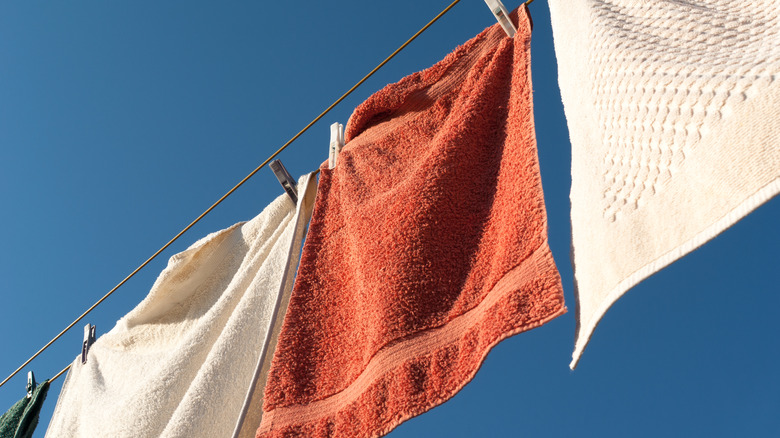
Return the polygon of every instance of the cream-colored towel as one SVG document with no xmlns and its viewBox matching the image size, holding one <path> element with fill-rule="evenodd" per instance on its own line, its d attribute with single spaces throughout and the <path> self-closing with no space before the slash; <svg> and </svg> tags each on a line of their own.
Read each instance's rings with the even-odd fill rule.
<svg viewBox="0 0 780 438">
<path fill-rule="evenodd" d="M 236 427 L 241 409 L 254 378 L 258 379 L 256 387 L 263 388 L 265 375 L 254 376 L 260 353 L 278 297 L 288 298 L 299 257 L 301 242 L 312 209 L 316 186 L 313 175 L 305 175 L 298 181 L 299 201 L 297 208 L 286 194 L 280 196 L 255 218 L 203 238 L 185 251 L 173 256 L 146 298 L 111 330 L 92 344 L 85 366 L 78 357 L 68 374 L 46 435 L 52 438 L 75 437 L 93 438 L 230 437 Z M 260 418 L 246 417 L 239 436 L 254 436 Z M 281 317 L 276 320 L 277 330 L 282 321 Z"/>
<path fill-rule="evenodd" d="M 725 0 L 549 0 L 559 71 L 559 81 L 572 144 L 571 218 L 573 239 L 573 257 L 578 298 L 578 330 L 572 365 L 573 369 L 597 324 L 609 307 L 632 286 L 708 241 L 780 191 L 780 4 L 775 0 L 755 0 L 744 2 Z"/>
</svg>

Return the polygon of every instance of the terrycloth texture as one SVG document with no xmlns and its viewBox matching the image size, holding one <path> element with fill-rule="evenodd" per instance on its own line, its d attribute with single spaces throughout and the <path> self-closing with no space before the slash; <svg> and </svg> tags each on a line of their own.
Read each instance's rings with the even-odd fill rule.
<svg viewBox="0 0 780 438">
<path fill-rule="evenodd" d="M 25 397 L 16 403 L 5 413 L 0 418 L 0 438 L 31 438 L 39 420 L 39 415 L 49 388 L 49 382 L 48 380 L 41 383 L 33 390 L 31 398 Z"/>
<path fill-rule="evenodd" d="M 546 222 L 533 126 L 529 61 L 530 21 L 522 10 L 516 37 L 510 40 L 496 23 L 431 68 L 388 86 L 357 107 L 348 124 L 346 144 L 334 170 L 322 164 L 319 191 L 301 263 L 266 388 L 264 414 L 258 437 L 363 437 L 383 435 L 402 422 L 448 400 L 474 376 L 491 347 L 507 337 L 540 325 L 565 312 L 559 276 L 548 248 Z"/>
<path fill-rule="evenodd" d="M 728 1 L 724 0 L 549 0 L 559 68 L 559 81 L 572 144 L 571 216 L 573 240 L 573 260 L 578 294 L 578 330 L 572 365 L 573 369 L 602 315 L 628 289 L 717 235 L 780 191 L 780 95 L 780 11 L 777 0 Z"/>
<path fill-rule="evenodd" d="M 310 214 L 316 188 L 312 176 L 303 176 L 299 183 L 299 202 L 297 209 L 286 194 L 281 195 L 254 219 L 211 234 L 181 253 L 173 256 L 146 298 L 91 346 L 85 366 L 78 358 L 72 365 L 47 432 L 47 437 L 113 437 L 141 438 L 146 437 L 230 437 L 234 432 L 241 408 L 250 387 L 260 351 L 278 295 L 289 294 L 305 227 Z M 260 423 L 257 417 L 254 424 L 248 419 L 242 436 L 252 436 Z M 266 376 L 258 376 L 260 388 Z"/>
</svg>

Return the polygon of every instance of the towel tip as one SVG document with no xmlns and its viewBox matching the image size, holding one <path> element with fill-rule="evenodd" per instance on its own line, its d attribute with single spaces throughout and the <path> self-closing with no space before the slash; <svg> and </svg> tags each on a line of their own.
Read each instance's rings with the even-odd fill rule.
<svg viewBox="0 0 780 438">
<path fill-rule="evenodd" d="M 579 351 L 575 350 L 575 351 L 572 355 L 572 360 L 569 365 L 570 370 L 574 371 L 577 367 L 579 361 L 581 357 L 582 352 L 581 350 Z"/>
</svg>

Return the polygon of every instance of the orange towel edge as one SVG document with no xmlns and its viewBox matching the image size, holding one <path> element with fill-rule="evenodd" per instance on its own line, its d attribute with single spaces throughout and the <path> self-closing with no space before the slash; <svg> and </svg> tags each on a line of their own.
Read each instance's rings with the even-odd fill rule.
<svg viewBox="0 0 780 438">
<path fill-rule="evenodd" d="M 380 425 L 374 424 L 369 428 L 384 435 L 405 421 L 438 406 L 451 398 L 473 379 L 492 348 L 503 340 L 515 335 L 541 326 L 567 312 L 560 278 L 546 239 L 529 258 L 506 274 L 479 305 L 444 326 L 417 333 L 410 339 L 381 350 L 375 355 L 362 374 L 346 389 L 325 399 L 303 405 L 290 406 L 265 412 L 257 436 L 263 438 L 284 436 L 286 430 L 304 430 L 317 435 L 311 428 L 316 428 L 324 423 L 337 423 L 340 416 L 343 420 L 366 417 L 359 412 L 366 410 L 360 402 L 371 398 L 376 393 L 371 388 L 394 380 L 408 364 L 434 356 L 437 352 L 462 342 L 466 336 L 489 319 L 485 314 L 491 309 L 507 302 L 513 292 L 542 277 L 549 285 L 541 292 L 545 299 L 540 304 L 546 311 L 533 320 L 499 333 L 478 352 L 478 357 L 469 364 L 467 374 L 453 378 L 459 382 L 453 387 L 440 389 L 441 393 L 432 393 L 426 402 Z M 506 285 L 506 278 L 523 276 L 528 282 L 512 287 Z M 428 353 L 422 356 L 412 354 L 413 358 L 404 362 L 393 362 L 392 357 L 410 357 L 409 350 Z M 455 369 L 463 355 L 459 354 L 451 368 Z M 463 330 L 462 325 L 467 325 L 469 329 Z"/>
</svg>

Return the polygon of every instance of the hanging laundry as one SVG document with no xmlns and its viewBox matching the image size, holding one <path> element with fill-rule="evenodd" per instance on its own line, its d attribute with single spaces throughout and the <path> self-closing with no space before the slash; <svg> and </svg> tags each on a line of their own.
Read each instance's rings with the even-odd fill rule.
<svg viewBox="0 0 780 438">
<path fill-rule="evenodd" d="M 78 357 L 73 363 L 65 382 L 46 436 L 54 438 L 71 437 L 229 437 L 239 425 L 239 437 L 253 436 L 259 424 L 259 413 L 252 413 L 244 419 L 240 415 L 245 399 L 259 401 L 271 355 L 267 355 L 267 364 L 259 363 L 259 356 L 277 299 L 282 294 L 282 315 L 288 298 L 299 257 L 302 237 L 313 206 L 316 187 L 312 174 L 299 179 L 297 207 L 285 193 L 281 195 L 254 219 L 208 235 L 183 252 L 173 256 L 146 298 L 90 347 L 85 365 Z M 274 330 L 279 331 L 280 319 Z"/>
<path fill-rule="evenodd" d="M 39 420 L 39 415 L 50 386 L 48 380 L 37 385 L 31 392 L 30 396 L 24 398 L 16 403 L 5 413 L 0 416 L 0 438 L 31 438 L 35 430 Z"/>
<path fill-rule="evenodd" d="M 358 107 L 348 122 L 345 145 L 333 170 L 325 162 L 321 167 L 319 191 L 298 274 L 266 386 L 264 412 L 258 437 L 364 437 L 384 435 L 402 422 L 448 400 L 472 379 L 491 348 L 503 339 L 541 325 L 565 312 L 560 279 L 547 243 L 547 227 L 533 126 L 529 56 L 531 24 L 526 10 L 511 15 L 520 30 L 510 39 L 498 24 L 488 28 L 434 66 L 386 87 Z"/>
<path fill-rule="evenodd" d="M 737 2 L 722 0 L 660 1 L 621 0 L 549 0 L 559 71 L 559 81 L 572 144 L 571 218 L 573 239 L 573 255 L 578 301 L 578 329 L 572 365 L 574 369 L 595 327 L 608 308 L 631 287 L 708 241 L 778 193 L 780 185 L 780 15 L 776 0 Z"/>
</svg>

